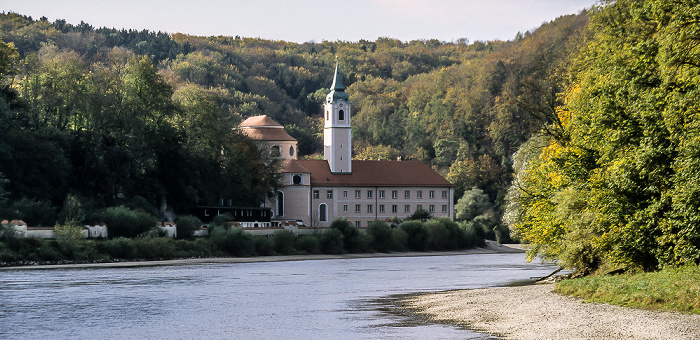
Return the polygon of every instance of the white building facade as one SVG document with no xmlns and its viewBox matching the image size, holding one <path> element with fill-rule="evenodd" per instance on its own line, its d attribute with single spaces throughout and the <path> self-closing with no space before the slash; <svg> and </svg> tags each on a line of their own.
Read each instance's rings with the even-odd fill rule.
<svg viewBox="0 0 700 340">
<path fill-rule="evenodd" d="M 240 125 L 240 131 L 256 141 L 259 147 L 265 150 L 269 149 L 271 156 L 282 159 L 281 180 L 282 188 L 275 194 L 275 199 L 265 203 L 274 212 L 273 222 L 297 221 L 308 227 L 328 227 L 334 219 L 344 218 L 357 227 L 366 227 L 375 220 L 386 221 L 396 218 L 403 219 L 422 209 L 434 216 L 454 218 L 454 186 L 426 164 L 418 161 L 378 161 L 352 160 L 351 103 L 343 85 L 337 64 L 334 80 L 324 106 L 324 160 L 297 160 L 297 141 L 285 132 L 282 126 L 266 116 L 257 116 L 249 118 Z"/>
</svg>

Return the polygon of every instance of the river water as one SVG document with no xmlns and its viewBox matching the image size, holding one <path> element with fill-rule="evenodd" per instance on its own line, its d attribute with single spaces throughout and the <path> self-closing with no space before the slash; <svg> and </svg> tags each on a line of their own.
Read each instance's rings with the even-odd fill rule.
<svg viewBox="0 0 700 340">
<path fill-rule="evenodd" d="M 227 264 L 206 264 L 158 267 L 27 270 L 0 271 L 0 339 L 332 339 L 482 339 L 490 337 L 448 325 L 427 323 L 392 311 L 387 302 L 395 295 L 404 294 L 508 285 L 548 274 L 555 269 L 552 265 L 526 262 L 522 253 L 370 258 Z"/>
</svg>

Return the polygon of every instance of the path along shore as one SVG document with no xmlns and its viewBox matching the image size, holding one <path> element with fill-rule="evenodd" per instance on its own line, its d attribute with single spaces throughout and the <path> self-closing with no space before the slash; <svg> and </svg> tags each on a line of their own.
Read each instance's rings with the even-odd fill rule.
<svg viewBox="0 0 700 340">
<path fill-rule="evenodd" d="M 460 255 L 477 254 L 523 252 L 519 245 L 501 245 L 492 241 L 487 241 L 486 247 L 455 251 L 423 252 L 372 253 L 327 255 L 323 254 L 305 255 L 257 256 L 253 257 L 202 258 L 176 259 L 172 260 L 134 261 L 114 262 L 55 264 L 0 267 L 0 271 L 15 270 L 35 270 L 58 269 L 104 268 L 122 268 L 187 265 L 233 263 L 244 263 L 267 262 L 339 259 L 367 258 L 378 257 L 406 257 Z"/>
<path fill-rule="evenodd" d="M 551 292 L 555 285 L 550 283 L 516 287 L 505 287 L 420 294 L 405 299 L 402 303 L 403 308 L 436 322 L 455 324 L 476 331 L 491 334 L 508 339 L 700 339 L 700 315 L 692 315 L 673 312 L 650 311 L 596 303 L 586 303 L 576 298 L 561 295 Z"/>
</svg>

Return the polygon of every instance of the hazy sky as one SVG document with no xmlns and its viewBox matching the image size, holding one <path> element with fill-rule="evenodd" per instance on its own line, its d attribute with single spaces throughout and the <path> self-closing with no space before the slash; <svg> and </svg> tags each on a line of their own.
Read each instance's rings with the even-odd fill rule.
<svg viewBox="0 0 700 340">
<path fill-rule="evenodd" d="M 284 1 L 262 0 L 122 0 L 0 0 L 0 11 L 18 13 L 31 16 L 35 19 L 45 16 L 51 21 L 63 19 L 72 24 L 78 24 L 82 20 L 94 26 L 184 33 L 194 35 L 217 35 L 251 37 L 298 42 L 330 40 L 357 41 L 361 39 L 374 40 L 379 37 L 389 37 L 407 41 L 418 39 L 436 39 L 447 42 L 467 37 L 469 41 L 484 40 L 510 40 L 520 31 L 530 30 L 561 15 L 578 13 L 582 8 L 590 8 L 598 0 L 346 0 L 290 0 Z"/>
</svg>

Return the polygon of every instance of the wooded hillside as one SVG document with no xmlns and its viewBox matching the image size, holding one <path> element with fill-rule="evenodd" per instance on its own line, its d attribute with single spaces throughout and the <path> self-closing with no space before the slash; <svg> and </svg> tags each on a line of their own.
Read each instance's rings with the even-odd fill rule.
<svg viewBox="0 0 700 340">
<path fill-rule="evenodd" d="M 0 205 L 7 218 L 28 218 L 31 209 L 45 211 L 46 217 L 33 223 L 52 223 L 68 195 L 79 197 L 84 205 L 96 208 L 121 204 L 160 206 L 166 202 L 178 212 L 186 212 L 195 205 L 228 197 L 245 206 L 260 202 L 274 181 L 274 171 L 246 141 L 230 133 L 243 118 L 264 113 L 286 126 L 287 131 L 300 141 L 300 154 L 314 158 L 321 150 L 321 104 L 331 82 L 337 55 L 354 108 L 353 139 L 355 159 L 416 159 L 429 163 L 457 186 L 456 196 L 481 192 L 488 202 L 478 213 L 478 221 L 507 239 L 507 229 L 499 225 L 503 202 L 512 174 L 512 154 L 532 135 L 559 121 L 555 110 L 563 101 L 558 95 L 567 85 L 566 71 L 572 54 L 581 46 L 588 20 L 586 13 L 561 17 L 530 32 L 520 33 L 510 41 L 443 42 L 435 40 L 403 42 L 383 37 L 375 41 L 306 43 L 302 44 L 237 37 L 203 37 L 144 31 L 127 31 L 93 27 L 83 22 L 75 27 L 62 20 L 50 21 L 10 13 L 0 15 L 0 32 L 3 85 L 0 118 L 0 171 L 7 180 L 0 184 Z"/>
</svg>

